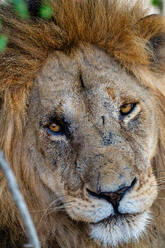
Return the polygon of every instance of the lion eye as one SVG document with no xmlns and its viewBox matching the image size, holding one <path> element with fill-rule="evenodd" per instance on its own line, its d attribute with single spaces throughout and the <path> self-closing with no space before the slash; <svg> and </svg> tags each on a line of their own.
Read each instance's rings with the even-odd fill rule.
<svg viewBox="0 0 165 248">
<path fill-rule="evenodd" d="M 127 115 L 131 113 L 134 109 L 136 105 L 135 103 L 128 103 L 130 104 L 125 104 L 120 107 L 120 111 L 121 115 Z"/>
<path fill-rule="evenodd" d="M 62 127 L 54 122 L 50 123 L 48 127 L 48 131 L 49 131 L 54 134 L 61 134 L 62 132 Z"/>
</svg>

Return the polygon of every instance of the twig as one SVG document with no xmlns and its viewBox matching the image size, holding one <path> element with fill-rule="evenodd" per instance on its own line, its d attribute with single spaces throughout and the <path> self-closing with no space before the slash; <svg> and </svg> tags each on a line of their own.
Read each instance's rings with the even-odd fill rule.
<svg viewBox="0 0 165 248">
<path fill-rule="evenodd" d="M 5 158 L 2 151 L 0 151 L 0 167 L 3 171 L 7 180 L 9 189 L 22 218 L 23 223 L 27 232 L 27 235 L 29 239 L 29 244 L 25 245 L 25 247 L 38 248 L 40 248 L 40 244 L 35 227 L 34 226 L 33 222 L 27 207 L 23 197 L 20 191 L 14 175 Z"/>
</svg>

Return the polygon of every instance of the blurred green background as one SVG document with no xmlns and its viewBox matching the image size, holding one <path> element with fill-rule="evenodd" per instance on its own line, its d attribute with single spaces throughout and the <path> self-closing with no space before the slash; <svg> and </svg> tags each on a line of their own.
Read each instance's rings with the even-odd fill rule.
<svg viewBox="0 0 165 248">
<path fill-rule="evenodd" d="M 162 12 L 163 6 L 163 0 L 151 0 L 151 4 L 156 7 L 158 7 Z"/>
</svg>

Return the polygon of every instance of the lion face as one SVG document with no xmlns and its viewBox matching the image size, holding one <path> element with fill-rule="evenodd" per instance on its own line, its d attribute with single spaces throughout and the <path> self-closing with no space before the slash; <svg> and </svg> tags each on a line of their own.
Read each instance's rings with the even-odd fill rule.
<svg viewBox="0 0 165 248">
<path fill-rule="evenodd" d="M 64 207 L 66 214 L 73 220 L 86 223 L 86 227 L 89 232 L 89 236 L 97 242 L 114 246 L 137 239 L 144 232 L 151 217 L 150 208 L 157 195 L 157 186 L 151 167 L 151 160 L 155 152 L 157 141 L 156 121 L 155 116 L 156 102 L 152 90 L 143 86 L 111 57 L 97 47 L 86 45 L 75 50 L 69 55 L 56 51 L 48 58 L 47 62 L 39 74 L 29 97 L 28 120 L 22 148 L 24 152 L 24 160 L 36 170 L 42 182 L 49 190 L 53 196 L 53 200 L 59 200 Z"/>
</svg>

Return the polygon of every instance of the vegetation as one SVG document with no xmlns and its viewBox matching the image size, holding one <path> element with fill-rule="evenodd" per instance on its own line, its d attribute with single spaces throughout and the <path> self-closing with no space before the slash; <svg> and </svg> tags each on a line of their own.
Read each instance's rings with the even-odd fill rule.
<svg viewBox="0 0 165 248">
<path fill-rule="evenodd" d="M 30 15 L 29 14 L 28 8 L 27 4 L 25 0 L 9 0 L 9 2 L 13 4 L 13 8 L 20 18 L 24 19 L 28 19 Z M 44 5 L 46 4 L 42 4 L 39 11 L 40 17 L 44 19 L 48 19 L 52 17 L 53 12 L 52 8 L 48 5 L 50 4 Z M 7 45 L 8 40 L 5 34 L 0 34 L 0 52 L 3 52 L 5 49 Z M 0 33 L 1 31 L 2 25 L 2 21 L 0 19 Z"/>
<path fill-rule="evenodd" d="M 158 7 L 162 12 L 163 4 L 163 0 L 151 0 L 152 5 Z"/>
</svg>

